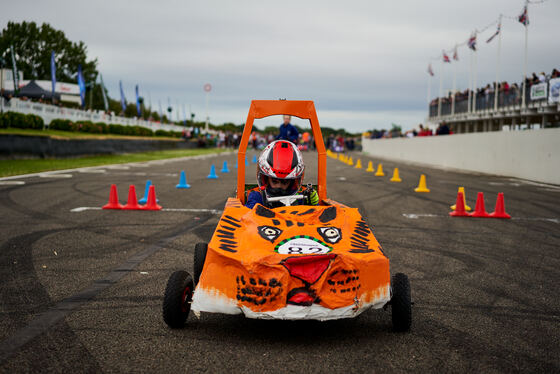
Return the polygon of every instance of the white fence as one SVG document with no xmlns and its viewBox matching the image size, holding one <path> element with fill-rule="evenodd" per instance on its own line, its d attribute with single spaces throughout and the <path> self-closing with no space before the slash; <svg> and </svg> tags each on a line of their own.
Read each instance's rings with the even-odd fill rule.
<svg viewBox="0 0 560 374">
<path fill-rule="evenodd" d="M 13 97 L 8 103 L 4 101 L 2 106 L 4 111 L 12 111 L 27 114 L 34 114 L 41 117 L 47 125 L 54 119 L 67 119 L 74 122 L 81 121 L 101 122 L 109 124 L 117 124 L 127 126 L 139 126 L 148 128 L 154 131 L 158 130 L 173 131 L 180 132 L 186 128 L 180 126 L 165 124 L 134 118 L 129 118 L 107 114 L 99 111 L 88 111 L 59 107 L 52 105 L 20 100 Z M 0 102 L 4 100 L 0 97 Z"/>
<path fill-rule="evenodd" d="M 417 163 L 443 168 L 447 168 L 505 176 L 509 176 L 553 184 L 560 184 L 560 128 L 535 130 L 490 132 L 409 138 L 379 139 L 362 139 L 363 151 L 373 156 L 393 160 Z"/>
</svg>

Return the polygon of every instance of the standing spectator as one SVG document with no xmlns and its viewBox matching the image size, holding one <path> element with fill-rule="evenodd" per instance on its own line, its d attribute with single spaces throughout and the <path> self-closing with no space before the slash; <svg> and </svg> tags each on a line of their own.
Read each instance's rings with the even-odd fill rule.
<svg viewBox="0 0 560 374">
<path fill-rule="evenodd" d="M 554 68 L 551 74 L 551 79 L 560 77 L 560 72 L 555 68 Z"/>
<path fill-rule="evenodd" d="M 290 123 L 291 119 L 291 115 L 283 115 L 283 122 L 280 126 L 280 132 L 276 139 L 279 140 L 286 140 L 290 141 L 295 144 L 297 144 L 299 138 L 299 134 L 296 128 Z"/>
</svg>

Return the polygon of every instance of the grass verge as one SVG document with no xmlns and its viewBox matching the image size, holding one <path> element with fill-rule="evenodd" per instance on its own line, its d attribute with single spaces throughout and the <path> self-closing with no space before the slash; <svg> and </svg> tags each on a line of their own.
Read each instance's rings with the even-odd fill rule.
<svg viewBox="0 0 560 374">
<path fill-rule="evenodd" d="M 208 154 L 221 153 L 228 150 L 223 149 L 211 148 L 209 149 L 199 149 L 169 150 L 127 154 L 115 155 L 105 155 L 63 159 L 35 159 L 13 160 L 0 160 L 0 177 L 4 177 L 25 174 L 56 170 L 71 169 L 75 168 L 134 162 L 139 162 L 199 155 Z"/>
</svg>

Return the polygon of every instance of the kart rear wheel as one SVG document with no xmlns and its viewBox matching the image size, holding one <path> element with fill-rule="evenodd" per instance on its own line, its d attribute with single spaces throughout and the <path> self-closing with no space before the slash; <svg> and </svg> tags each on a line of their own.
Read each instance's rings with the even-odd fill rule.
<svg viewBox="0 0 560 374">
<path fill-rule="evenodd" d="M 391 301 L 393 330 L 397 332 L 405 332 L 410 330 L 412 319 L 411 301 L 410 284 L 407 275 L 400 273 L 396 273 L 392 279 L 392 296 Z"/>
<path fill-rule="evenodd" d="M 194 273 L 193 271 L 195 285 L 198 284 L 203 268 L 207 252 L 208 247 L 207 243 L 196 243 L 195 247 L 194 256 Z"/>
<path fill-rule="evenodd" d="M 184 327 L 186 321 L 190 310 L 190 305 L 194 288 L 194 283 L 190 274 L 185 271 L 175 271 L 170 277 L 167 283 L 163 304 L 163 318 L 166 324 L 172 328 L 180 328 Z"/>
</svg>

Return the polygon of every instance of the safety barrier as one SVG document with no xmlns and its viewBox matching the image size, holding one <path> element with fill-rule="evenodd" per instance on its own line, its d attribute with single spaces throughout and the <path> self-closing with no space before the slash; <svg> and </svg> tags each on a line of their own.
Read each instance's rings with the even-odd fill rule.
<svg viewBox="0 0 560 374">
<path fill-rule="evenodd" d="M 2 107 L 4 111 L 12 111 L 27 114 L 34 114 L 40 116 L 47 126 L 53 119 L 67 119 L 74 122 L 81 121 L 101 122 L 109 124 L 118 124 L 126 126 L 139 126 L 148 128 L 154 131 L 158 130 L 173 131 L 181 132 L 185 128 L 180 126 L 161 123 L 134 118 L 130 118 L 112 115 L 99 111 L 86 111 L 77 109 L 73 109 L 35 102 L 21 100 L 14 98 L 7 102 L 4 100 Z M 0 101 L 4 99 L 0 98 Z"/>
<path fill-rule="evenodd" d="M 560 158 L 560 128 L 545 129 L 521 131 L 502 131 L 426 137 L 382 139 L 362 139 L 363 151 L 375 157 L 404 162 L 418 163 L 435 167 L 513 177 L 560 185 L 560 173 L 558 173 L 558 162 Z"/>
</svg>

